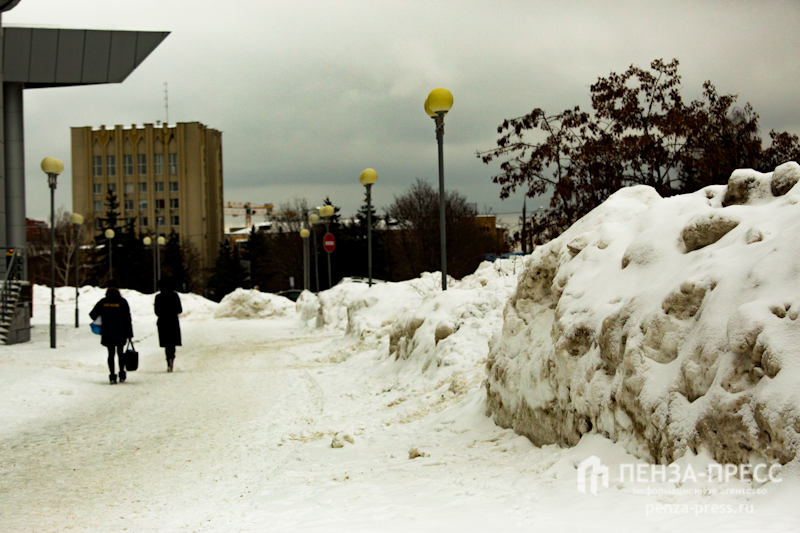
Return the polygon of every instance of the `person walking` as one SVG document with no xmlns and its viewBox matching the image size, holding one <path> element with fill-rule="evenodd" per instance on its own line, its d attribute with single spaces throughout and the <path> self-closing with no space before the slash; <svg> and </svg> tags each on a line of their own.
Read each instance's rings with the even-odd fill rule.
<svg viewBox="0 0 800 533">
<path fill-rule="evenodd" d="M 164 348 L 166 356 L 168 372 L 173 372 L 173 365 L 176 352 L 176 346 L 181 346 L 181 336 L 180 325 L 178 315 L 182 313 L 182 308 L 179 295 L 175 292 L 170 279 L 161 279 L 159 283 L 160 292 L 155 298 L 154 306 L 157 317 L 157 324 L 160 346 Z"/>
<path fill-rule="evenodd" d="M 111 384 L 117 383 L 117 375 L 115 371 L 115 350 L 119 361 L 119 382 L 125 382 L 126 376 L 123 351 L 126 342 L 133 339 L 132 320 L 128 303 L 120 294 L 118 281 L 111 279 L 108 283 L 105 297 L 96 304 L 89 315 L 94 320 L 100 317 L 102 321 L 101 330 L 101 344 L 107 347 L 108 353 L 109 380 Z"/>
</svg>

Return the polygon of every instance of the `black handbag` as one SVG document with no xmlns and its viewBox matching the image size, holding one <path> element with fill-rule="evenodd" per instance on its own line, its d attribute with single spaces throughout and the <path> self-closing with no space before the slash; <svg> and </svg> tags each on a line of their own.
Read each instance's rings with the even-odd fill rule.
<svg viewBox="0 0 800 533">
<path fill-rule="evenodd" d="M 132 340 L 128 340 L 128 345 L 124 353 L 125 367 L 128 371 L 135 371 L 138 369 L 139 357 L 138 353 L 135 349 Z"/>
</svg>

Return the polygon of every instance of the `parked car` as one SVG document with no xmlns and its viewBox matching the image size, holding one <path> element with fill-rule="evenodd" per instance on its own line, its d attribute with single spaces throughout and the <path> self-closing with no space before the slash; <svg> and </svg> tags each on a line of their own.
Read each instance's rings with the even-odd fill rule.
<svg viewBox="0 0 800 533">
<path fill-rule="evenodd" d="M 292 301 L 297 301 L 298 297 L 303 291 L 299 289 L 288 289 L 290 290 L 285 290 L 277 292 L 276 294 L 282 296 L 286 297 Z"/>
<path fill-rule="evenodd" d="M 369 283 L 369 279 L 365 277 L 357 276 L 351 276 L 349 277 L 343 277 L 337 284 L 337 285 L 349 283 L 362 283 L 367 284 Z M 382 283 L 386 283 L 386 281 L 373 278 L 372 281 L 373 284 Z"/>
</svg>

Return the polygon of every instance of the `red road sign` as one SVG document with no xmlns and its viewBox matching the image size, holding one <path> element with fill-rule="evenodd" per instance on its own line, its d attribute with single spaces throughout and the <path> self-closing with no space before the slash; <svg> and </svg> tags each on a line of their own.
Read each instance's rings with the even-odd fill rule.
<svg viewBox="0 0 800 533">
<path fill-rule="evenodd" d="M 330 233 L 326 233 L 323 238 L 323 247 L 326 252 L 330 253 L 334 251 L 336 245 L 336 241 L 334 235 Z"/>
</svg>

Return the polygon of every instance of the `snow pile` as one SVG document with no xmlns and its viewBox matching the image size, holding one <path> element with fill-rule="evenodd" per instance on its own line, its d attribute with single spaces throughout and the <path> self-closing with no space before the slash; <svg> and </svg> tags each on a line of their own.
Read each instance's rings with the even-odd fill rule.
<svg viewBox="0 0 800 533">
<path fill-rule="evenodd" d="M 246 319 L 276 317 L 283 317 L 295 313 L 295 304 L 287 298 L 269 293 L 263 293 L 256 290 L 237 288 L 222 299 L 215 311 L 214 318 L 227 318 Z"/>
<path fill-rule="evenodd" d="M 692 194 L 662 199 L 652 188 L 641 186 L 620 190 L 554 241 L 535 249 L 506 308 L 502 334 L 492 349 L 487 366 L 487 407 L 497 423 L 527 436 L 536 444 L 575 445 L 585 433 L 598 433 L 622 444 L 632 453 L 648 461 L 670 462 L 690 451 L 707 450 L 719 463 L 789 462 L 800 450 L 800 201 L 800 165 L 788 163 L 765 175 L 748 169 L 734 172 L 727 186 L 711 186 Z"/>
<path fill-rule="evenodd" d="M 339 283 L 331 288 L 316 294 L 306 291 L 302 292 L 296 303 L 296 308 L 304 322 L 310 327 L 330 329 L 346 330 L 348 319 L 347 309 L 351 302 L 363 292 L 370 288 L 367 284 L 359 283 Z M 379 286 L 374 284 L 373 290 Z"/>
</svg>

